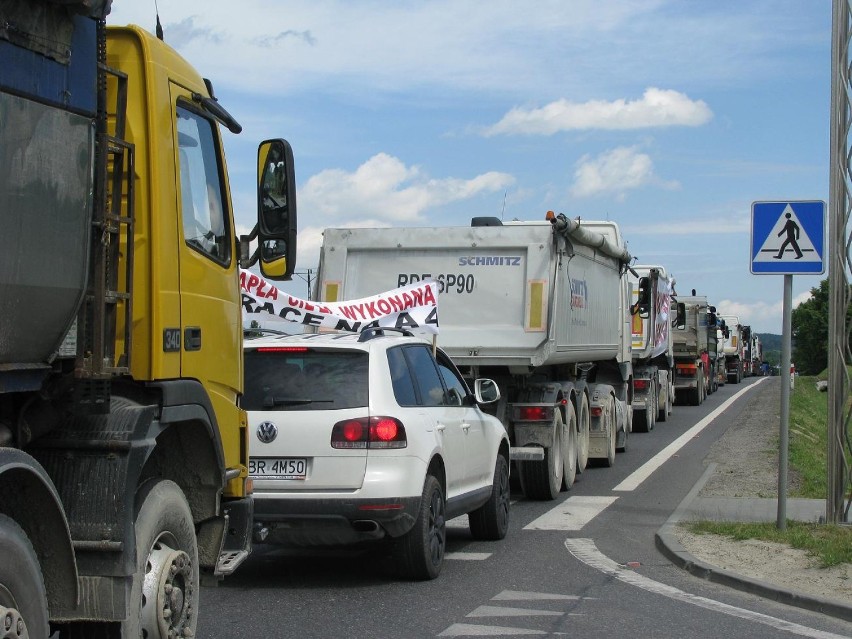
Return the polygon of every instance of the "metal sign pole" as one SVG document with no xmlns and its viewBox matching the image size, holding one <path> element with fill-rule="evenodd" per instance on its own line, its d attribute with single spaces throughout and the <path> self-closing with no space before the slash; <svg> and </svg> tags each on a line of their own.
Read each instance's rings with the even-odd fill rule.
<svg viewBox="0 0 852 639">
<path fill-rule="evenodd" d="M 788 461 L 789 419 L 789 409 L 791 382 L 790 378 L 791 342 L 792 286 L 793 275 L 785 274 L 784 280 L 782 327 L 782 342 L 780 379 L 781 385 L 780 430 L 777 516 L 776 526 L 778 530 L 782 531 L 786 530 L 786 512 Z"/>
</svg>

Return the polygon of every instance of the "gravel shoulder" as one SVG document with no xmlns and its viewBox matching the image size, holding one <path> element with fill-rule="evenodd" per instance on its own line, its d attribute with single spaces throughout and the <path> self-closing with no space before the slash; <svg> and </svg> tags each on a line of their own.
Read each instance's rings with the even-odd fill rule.
<svg viewBox="0 0 852 639">
<path fill-rule="evenodd" d="M 712 447 L 705 464 L 716 463 L 716 468 L 699 493 L 699 497 L 752 498 L 778 498 L 778 426 L 780 422 L 780 378 L 775 377 L 763 382 L 759 388 L 750 392 L 749 402 L 742 418 L 727 431 Z M 779 544 L 755 540 L 736 541 L 722 536 L 692 534 L 679 524 L 673 531 L 681 545 L 695 557 L 709 564 L 750 578 L 757 579 L 805 594 L 852 604 L 852 568 L 849 564 L 825 569 L 817 567 L 817 562 L 804 551 Z M 788 493 L 794 491 L 799 479 L 792 470 L 788 475 Z M 741 387 L 728 385 L 721 390 L 730 395 Z"/>
</svg>

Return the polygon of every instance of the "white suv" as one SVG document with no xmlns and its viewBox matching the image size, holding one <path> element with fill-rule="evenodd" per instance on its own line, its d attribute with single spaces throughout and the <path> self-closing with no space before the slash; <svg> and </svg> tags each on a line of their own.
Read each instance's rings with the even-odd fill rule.
<svg viewBox="0 0 852 639">
<path fill-rule="evenodd" d="M 500 421 L 482 411 L 478 404 L 496 401 L 501 396 L 493 380 L 477 379 L 473 394 L 448 356 L 425 340 L 391 329 L 368 329 L 360 334 L 265 335 L 245 340 L 245 391 L 242 404 L 248 413 L 250 436 L 250 474 L 254 482 L 254 541 L 299 546 L 352 544 L 369 540 L 390 539 L 398 568 L 409 579 L 431 579 L 439 574 L 444 558 L 447 520 L 469 512 L 470 531 L 476 539 L 502 539 L 509 529 L 509 439 Z"/>
</svg>

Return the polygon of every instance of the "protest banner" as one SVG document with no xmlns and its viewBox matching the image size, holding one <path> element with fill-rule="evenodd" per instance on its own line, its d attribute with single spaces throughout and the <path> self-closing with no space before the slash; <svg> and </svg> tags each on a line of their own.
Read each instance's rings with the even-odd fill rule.
<svg viewBox="0 0 852 639">
<path fill-rule="evenodd" d="M 437 334 L 439 325 L 437 303 L 438 285 L 435 280 L 425 280 L 359 300 L 335 302 L 316 302 L 300 299 L 280 290 L 271 282 L 261 276 L 246 270 L 240 270 L 243 316 L 245 320 L 267 321 L 272 320 L 292 322 L 306 326 L 357 333 L 369 327 L 389 327 L 407 329 L 417 333 Z"/>
</svg>

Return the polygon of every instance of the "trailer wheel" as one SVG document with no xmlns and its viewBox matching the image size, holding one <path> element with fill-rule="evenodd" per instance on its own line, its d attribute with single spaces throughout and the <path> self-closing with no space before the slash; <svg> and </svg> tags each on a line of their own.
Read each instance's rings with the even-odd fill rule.
<svg viewBox="0 0 852 639">
<path fill-rule="evenodd" d="M 617 432 L 616 431 L 614 398 L 610 396 L 606 409 L 602 418 L 606 420 L 606 427 L 609 433 L 607 456 L 603 461 L 606 467 L 611 467 L 615 464 Z"/>
<path fill-rule="evenodd" d="M 571 489 L 575 481 L 577 470 L 577 441 L 578 437 L 577 432 L 576 416 L 573 404 L 569 402 L 565 405 L 567 421 L 563 428 L 563 473 L 561 490 L 566 491 Z"/>
<path fill-rule="evenodd" d="M 162 480 L 145 483 L 137 493 L 135 526 L 136 538 L 136 571 L 132 583 L 131 606 L 138 606 L 122 625 L 122 637 L 126 639 L 144 637 L 151 639 L 195 635 L 199 597 L 199 566 L 195 530 L 189 506 L 181 489 L 173 481 Z"/>
<path fill-rule="evenodd" d="M 577 456 L 576 473 L 582 473 L 587 466 L 589 457 L 589 444 L 590 414 L 588 397 L 585 392 L 580 392 L 579 406 L 577 414 Z"/>
<path fill-rule="evenodd" d="M 0 629 L 3 637 L 30 638 L 49 637 L 49 628 L 47 614 L 48 608 L 44 582 L 38 559 L 32 546 L 25 533 L 16 522 L 4 514 L 0 514 L 0 595 L 0 613 L 5 623 Z"/>
<path fill-rule="evenodd" d="M 668 418 L 672 411 L 672 389 L 670 384 L 667 386 L 666 397 L 664 404 L 660 409 L 657 416 L 658 421 L 662 422 L 666 422 Z"/>
<path fill-rule="evenodd" d="M 474 539 L 481 540 L 499 540 L 504 538 L 507 533 L 509 525 L 510 499 L 509 468 L 508 461 L 501 453 L 497 456 L 491 494 L 488 501 L 478 509 L 469 514 L 469 528 Z"/>
<path fill-rule="evenodd" d="M 525 494 L 529 499 L 538 500 L 554 500 L 559 495 L 563 479 L 563 422 L 561 414 L 557 409 L 554 420 L 553 437 L 550 448 L 544 448 L 544 461 L 519 461 L 521 484 Z"/>
</svg>

